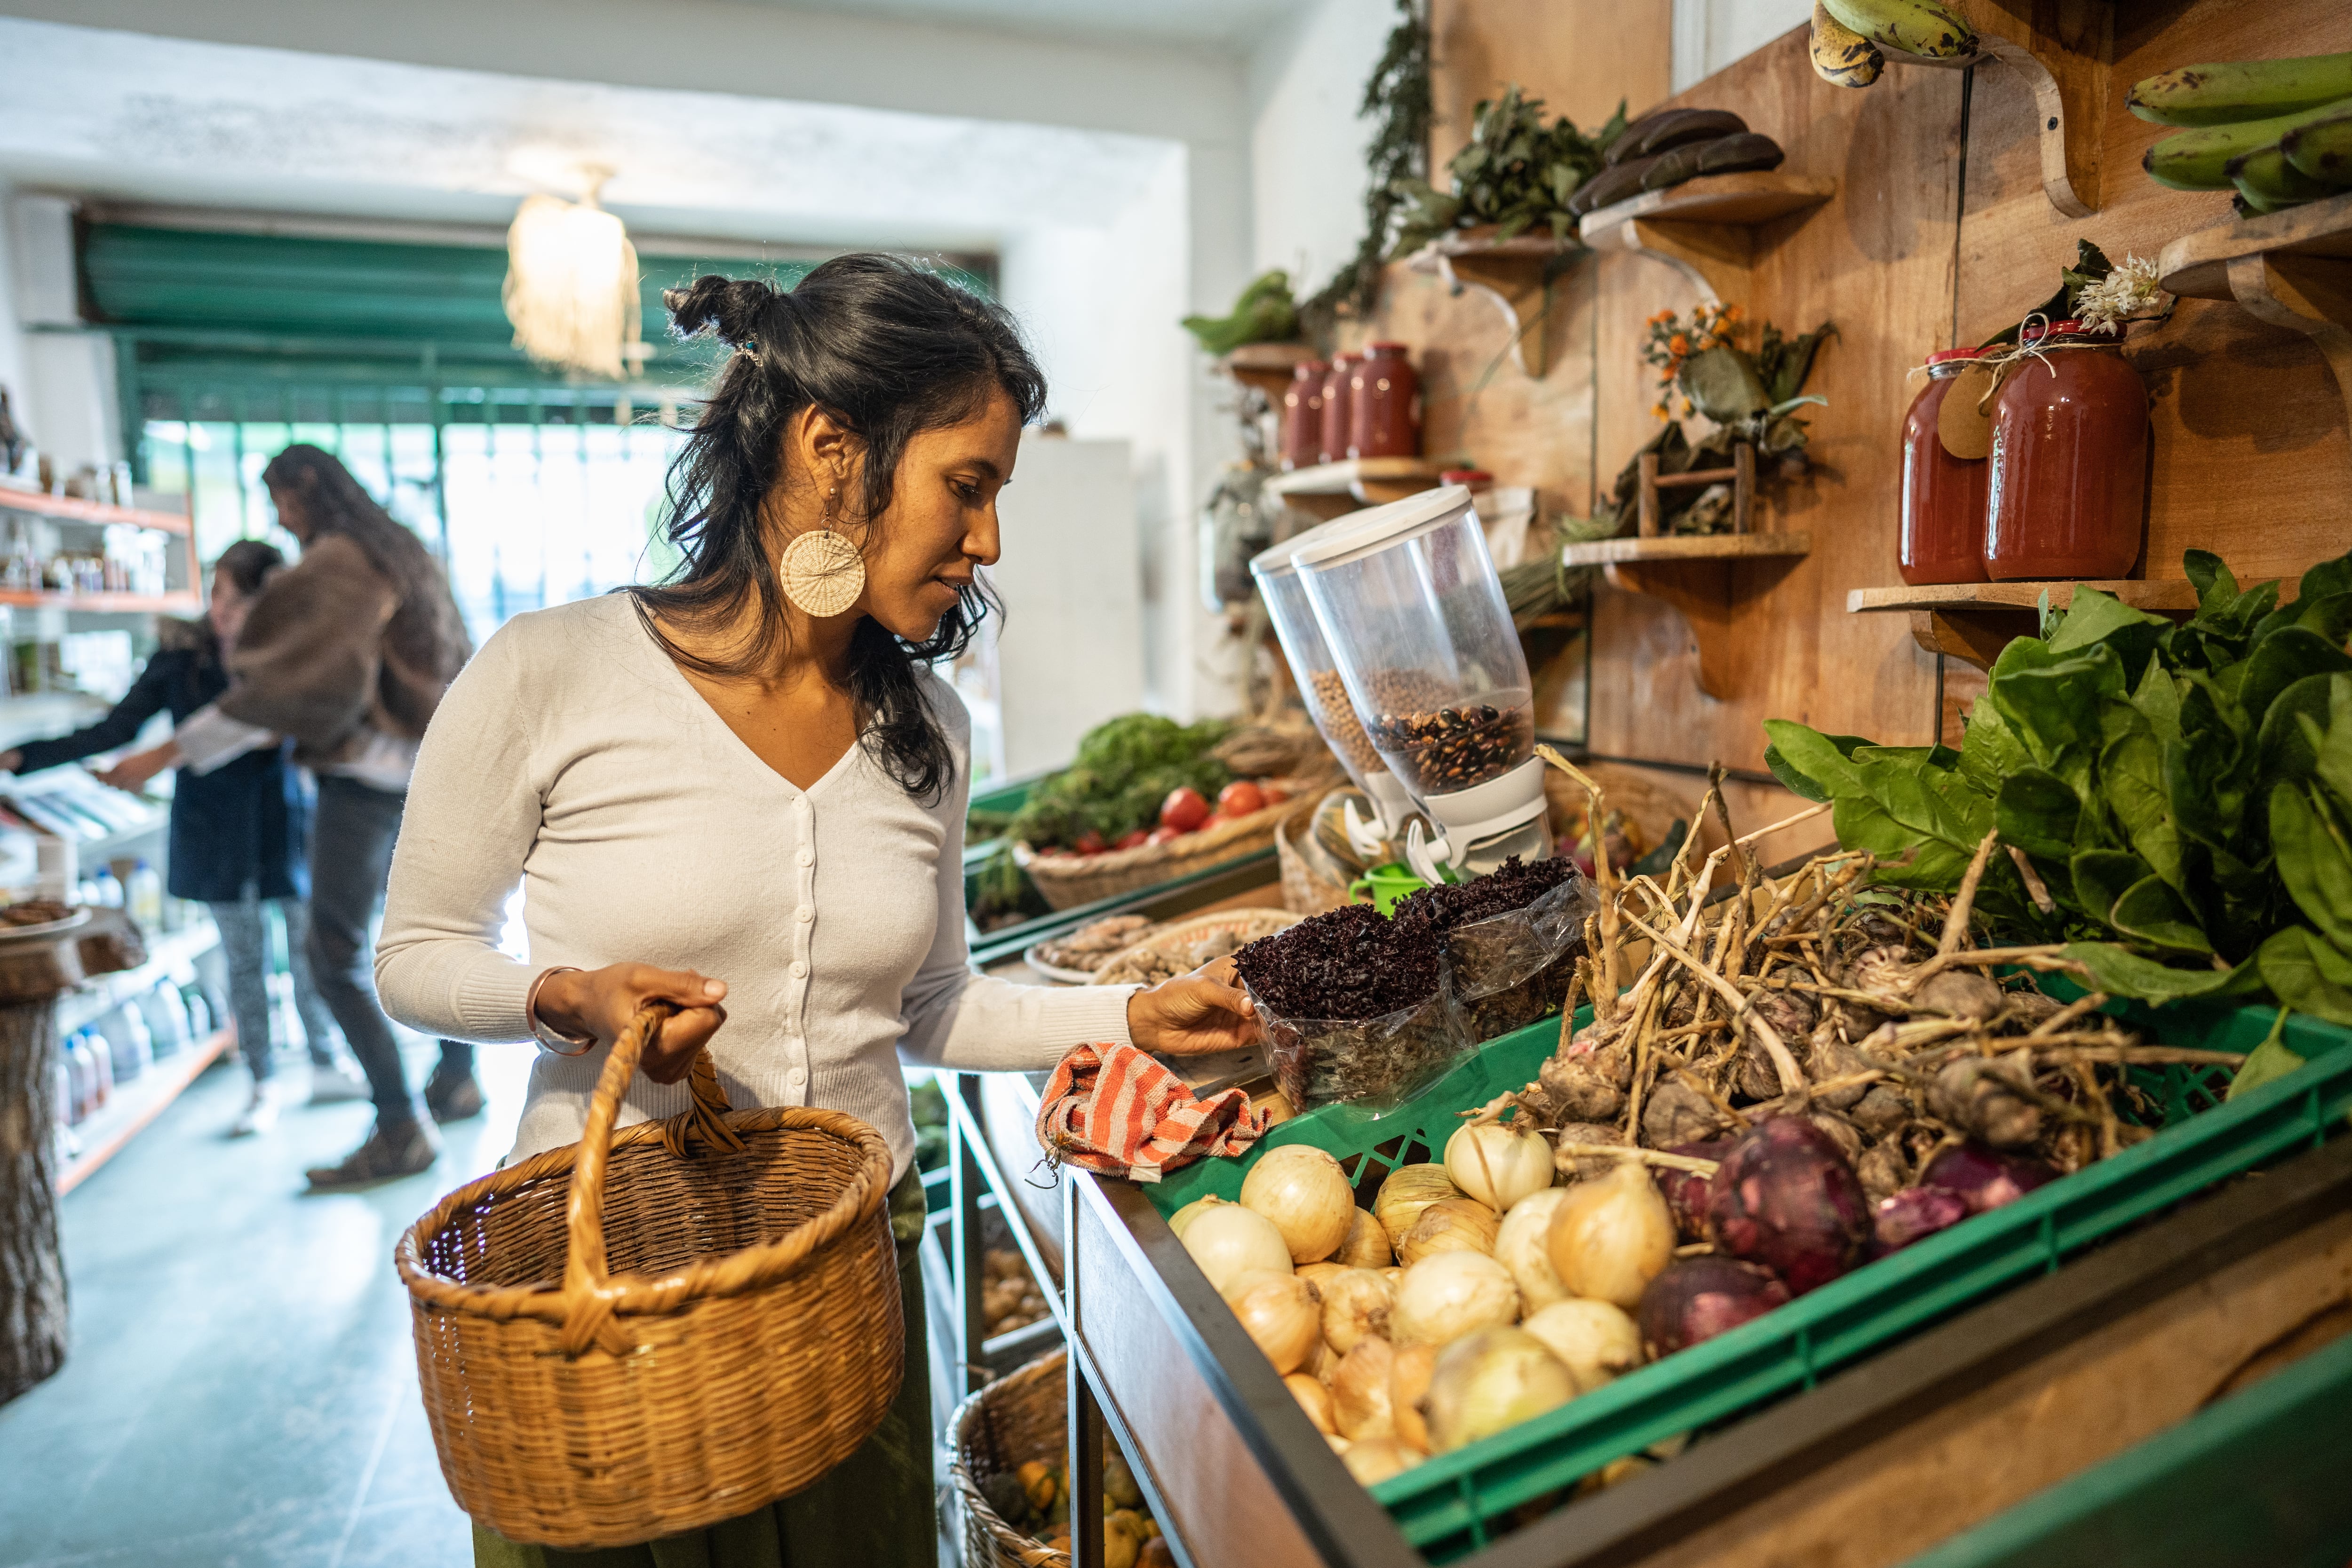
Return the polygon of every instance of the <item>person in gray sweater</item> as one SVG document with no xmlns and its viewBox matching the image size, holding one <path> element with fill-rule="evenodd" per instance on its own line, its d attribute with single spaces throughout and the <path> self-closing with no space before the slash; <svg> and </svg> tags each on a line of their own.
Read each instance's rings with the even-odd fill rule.
<svg viewBox="0 0 2352 1568">
<path fill-rule="evenodd" d="M 681 334 L 710 330 L 733 348 L 673 470 L 669 536 L 683 562 L 666 584 L 516 617 L 456 678 L 421 743 L 392 871 L 376 977 L 387 1010 L 420 1030 L 482 1042 L 539 1041 L 515 1156 L 577 1142 L 606 1049 L 645 1001 L 680 1006 L 625 1097 L 623 1123 L 678 1113 L 689 1103 L 682 1076 L 706 1044 L 734 1105 L 833 1107 L 874 1124 L 892 1149 L 907 1363 L 898 1401 L 867 1444 L 809 1489 L 688 1538 L 592 1555 L 597 1568 L 654 1568 L 655 1563 L 930 1564 L 936 1545 L 921 1290 L 916 1256 L 924 1207 L 901 1060 L 960 1068 L 1042 1069 L 1079 1042 L 1130 1043 L 1176 1056 L 1237 1047 L 1258 1037 L 1230 963 L 1151 987 L 1042 988 L 975 976 L 967 963 L 961 870 L 970 721 L 929 666 L 962 648 L 987 605 L 976 572 L 999 557 L 997 500 L 1045 397 L 1043 378 L 1004 312 L 908 263 L 879 256 L 846 256 L 816 268 L 792 291 L 711 276 L 667 297 Z M 476 1563 L 525 1568 L 585 1564 L 592 1558 L 509 1542 L 477 1527 Z M 519 886 L 529 956 L 501 950 L 499 935 Z"/>
</svg>

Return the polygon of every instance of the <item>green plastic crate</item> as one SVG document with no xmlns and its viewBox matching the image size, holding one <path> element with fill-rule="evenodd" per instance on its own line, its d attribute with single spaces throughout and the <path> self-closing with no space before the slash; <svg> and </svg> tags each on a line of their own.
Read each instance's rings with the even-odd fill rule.
<svg viewBox="0 0 2352 1568">
<path fill-rule="evenodd" d="M 2344 1461 L 2352 1449 L 2352 1339 L 2341 1339 L 2092 1469 L 2063 1480 L 1911 1561 L 1906 1568 L 2034 1568 L 2052 1563 L 2113 1564 L 2141 1568 L 2341 1568 L 2352 1556 L 2352 1485 L 2347 1485 Z"/>
<path fill-rule="evenodd" d="M 1371 1489 L 1410 1542 L 1434 1563 L 1464 1556 L 1509 1531 L 1510 1511 L 1567 1487 L 1614 1459 L 1812 1387 L 1822 1377 L 2033 1275 L 2055 1270 L 2066 1257 L 2221 1181 L 2320 1142 L 2352 1111 L 2352 1031 L 2296 1016 L 2289 1019 L 2284 1040 L 2308 1065 L 2233 1103 L 2219 1104 L 2221 1076 L 2211 1069 L 2166 1068 L 2156 1097 L 2174 1107 L 2202 1110 L 2130 1149 L 1864 1268 L 1752 1322 L 1649 1366 L 1482 1443 L 1437 1458 Z M 1557 1044 L 1557 1017 L 1496 1040 L 1464 1060 L 1417 1100 L 1379 1117 L 1341 1103 L 1282 1122 L 1242 1159 L 1205 1161 L 1143 1190 L 1163 1216 L 1205 1194 L 1234 1199 L 1251 1165 L 1266 1149 L 1307 1142 L 1337 1155 L 1363 1198 L 1397 1165 L 1436 1159 L 1462 1111 L 1529 1081 Z M 2133 1004 L 2109 1007 L 2168 1044 L 2248 1053 L 2263 1039 L 2276 1016 L 2270 1009 L 2174 1006 L 2156 1015 Z"/>
</svg>

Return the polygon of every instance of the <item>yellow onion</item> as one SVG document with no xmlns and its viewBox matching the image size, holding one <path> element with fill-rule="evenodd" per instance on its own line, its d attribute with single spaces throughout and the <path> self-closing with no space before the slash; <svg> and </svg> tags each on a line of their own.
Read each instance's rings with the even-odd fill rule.
<svg viewBox="0 0 2352 1568">
<path fill-rule="evenodd" d="M 1494 1210 L 1468 1196 L 1442 1199 L 1424 1208 L 1398 1249 L 1400 1259 L 1406 1268 L 1443 1251 L 1460 1250 L 1492 1255 L 1498 1233 L 1499 1220 Z"/>
<path fill-rule="evenodd" d="M 1438 1355 L 1423 1403 L 1423 1414 L 1434 1452 L 1449 1452 L 1498 1433 L 1570 1400 L 1578 1392 L 1574 1377 L 1538 1337 L 1519 1329 L 1496 1325 L 1466 1335 L 1445 1346 Z"/>
<path fill-rule="evenodd" d="M 1244 1272 L 1234 1280 L 1224 1298 L 1245 1331 L 1280 1373 L 1287 1374 L 1297 1371 L 1319 1343 L 1319 1306 L 1313 1286 L 1287 1272 L 1263 1270 Z"/>
<path fill-rule="evenodd" d="M 1580 1393 L 1591 1393 L 1643 1361 L 1640 1331 L 1633 1319 L 1623 1310 L 1606 1301 L 1573 1298 L 1551 1303 L 1528 1315 L 1521 1326 L 1546 1344 L 1571 1373 Z"/>
<path fill-rule="evenodd" d="M 1195 1214 L 1182 1237 L 1182 1243 L 1213 1286 L 1223 1295 L 1235 1277 L 1251 1270 L 1268 1270 L 1287 1274 L 1293 1270 L 1289 1251 L 1280 1233 L 1269 1219 L 1237 1205 L 1221 1204 Z"/>
<path fill-rule="evenodd" d="M 1422 1408 L 1440 1347 L 1429 1344 L 1397 1345 L 1393 1351 L 1391 1384 L 1391 1416 L 1398 1440 L 1419 1453 L 1430 1453 L 1430 1438 Z"/>
<path fill-rule="evenodd" d="M 1364 1337 L 1343 1358 L 1330 1385 L 1334 1419 L 1339 1432 L 1353 1440 L 1390 1437 L 1394 1432 L 1391 1393 L 1396 1354 L 1388 1340 L 1376 1336 Z"/>
<path fill-rule="evenodd" d="M 1548 1239 L 1548 1253 L 1561 1282 L 1572 1296 L 1607 1301 L 1630 1311 L 1639 1304 L 1645 1287 L 1672 1259 L 1677 1237 L 1672 1213 L 1642 1163 L 1626 1160 L 1606 1175 L 1575 1184 L 1556 1211 Z"/>
<path fill-rule="evenodd" d="M 1315 1377 L 1328 1387 L 1339 1363 L 1340 1358 L 1327 1343 L 1319 1339 L 1299 1370 Z"/>
<path fill-rule="evenodd" d="M 1447 1250 L 1410 1267 L 1397 1289 L 1390 1315 L 1391 1337 L 1396 1344 L 1424 1343 L 1442 1345 L 1477 1328 L 1513 1323 L 1519 1314 L 1518 1294 L 1507 1270 L 1497 1260 L 1478 1252 Z"/>
<path fill-rule="evenodd" d="M 1180 1208 L 1169 1220 L 1170 1229 L 1181 1240 L 1192 1219 L 1212 1207 L 1229 1205 L 1231 1201 L 1211 1194 Z"/>
<path fill-rule="evenodd" d="M 1284 1378 L 1286 1385 L 1319 1432 L 1328 1435 L 1336 1430 L 1333 1415 L 1333 1396 L 1315 1377 L 1294 1372 Z"/>
<path fill-rule="evenodd" d="M 1367 1210 L 1354 1209 L 1348 1236 L 1330 1260 L 1349 1268 L 1383 1268 L 1394 1262 L 1394 1251 L 1385 1229 Z"/>
<path fill-rule="evenodd" d="M 1368 1439 L 1352 1443 L 1342 1458 L 1350 1473 L 1359 1484 L 1368 1488 L 1423 1462 L 1421 1456 L 1399 1442 L 1388 1439 Z"/>
<path fill-rule="evenodd" d="M 1442 1165 L 1432 1163 L 1401 1166 L 1383 1181 L 1375 1196 L 1371 1212 L 1384 1229 L 1393 1248 L 1401 1249 L 1405 1237 L 1424 1209 L 1432 1203 L 1457 1195 L 1457 1191 Z"/>
<path fill-rule="evenodd" d="M 1572 1190 L 1566 1187 L 1549 1187 L 1520 1199 L 1502 1216 L 1493 1254 L 1509 1270 L 1520 1294 L 1523 1311 L 1528 1313 L 1570 1297 L 1549 1258 L 1548 1247 L 1549 1229 L 1558 1206 Z"/>
<path fill-rule="evenodd" d="M 1389 1280 L 1392 1288 L 1402 1279 L 1403 1272 L 1402 1267 L 1394 1265 L 1379 1269 L 1383 1278 Z"/>
<path fill-rule="evenodd" d="M 1339 1163 L 1328 1152 L 1307 1144 L 1290 1144 L 1267 1151 L 1257 1160 L 1242 1185 L 1240 1203 L 1273 1221 L 1287 1243 L 1294 1265 L 1326 1259 L 1345 1241 L 1355 1211 L 1352 1193 Z"/>
<path fill-rule="evenodd" d="M 1351 1445 L 1349 1440 L 1335 1433 L 1327 1433 L 1325 1436 L 1327 1443 L 1334 1453 L 1343 1457 L 1350 1450 Z"/>
<path fill-rule="evenodd" d="M 1504 1213 L 1523 1198 L 1551 1186 L 1554 1175 L 1554 1151 L 1549 1142 L 1527 1122 L 1516 1121 L 1462 1125 L 1448 1140 L 1444 1163 L 1449 1178 L 1465 1194 Z"/>
<path fill-rule="evenodd" d="M 1387 1280 L 1370 1269 L 1346 1269 L 1317 1284 L 1322 1298 L 1322 1334 L 1332 1349 L 1343 1356 L 1366 1336 L 1385 1336 L 1394 1292 Z"/>
<path fill-rule="evenodd" d="M 1347 1271 L 1346 1266 L 1328 1261 L 1299 1265 L 1295 1268 L 1296 1275 L 1316 1285 L 1319 1291 L 1329 1279 Z"/>
</svg>

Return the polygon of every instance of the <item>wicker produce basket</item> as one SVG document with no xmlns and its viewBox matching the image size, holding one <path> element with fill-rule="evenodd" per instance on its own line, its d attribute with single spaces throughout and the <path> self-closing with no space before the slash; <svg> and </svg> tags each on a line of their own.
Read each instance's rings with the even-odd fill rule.
<svg viewBox="0 0 2352 1568">
<path fill-rule="evenodd" d="M 1113 955 L 1089 977 L 1089 984 L 1156 984 L 1172 963 L 1179 974 L 1195 967 L 1187 951 L 1212 935 L 1229 935 L 1238 947 L 1288 928 L 1304 918 L 1285 909 L 1248 907 L 1203 912 L 1172 921 L 1153 930 L 1140 941 Z"/>
<path fill-rule="evenodd" d="M 1346 883 L 1329 879 L 1319 873 L 1310 858 L 1302 849 L 1298 840 L 1311 837 L 1311 827 L 1307 816 L 1277 825 L 1276 835 L 1278 867 L 1286 908 L 1302 916 L 1317 914 L 1353 901 Z"/>
<path fill-rule="evenodd" d="M 1146 889 L 1248 856 L 1270 847 L 1277 826 L 1294 816 L 1311 810 L 1326 784 L 1321 780 L 1277 780 L 1289 797 L 1256 813 L 1176 838 L 1170 843 L 1087 855 L 1041 855 L 1024 843 L 1013 846 L 1014 859 L 1054 909 L 1062 910 Z"/>
<path fill-rule="evenodd" d="M 841 1112 L 795 1107 L 730 1111 L 707 1051 L 693 1063 L 694 1109 L 677 1117 L 613 1131 L 622 1093 L 672 1008 L 658 1003 L 641 1012 L 610 1051 L 579 1143 L 543 1152 L 457 1189 L 407 1230 L 395 1263 L 410 1292 L 422 1392 L 444 1474 L 459 1505 L 479 1523 L 513 1541 L 580 1550 L 630 1544 L 732 1518 L 803 1488 L 854 1451 L 881 1421 L 900 1384 L 904 1344 L 895 1252 L 885 1210 L 893 1162 L 880 1133 Z"/>
<path fill-rule="evenodd" d="M 1066 1453 L 1066 1352 L 1056 1351 L 985 1386 L 964 1400 L 951 1417 L 949 1436 L 951 1451 L 950 1472 L 962 1514 L 963 1568 L 1067 1568 L 1072 1559 L 1005 1524 L 990 1504 L 982 1486 L 992 1476 L 1012 1472 L 1029 1459 L 1064 1460 Z"/>
</svg>

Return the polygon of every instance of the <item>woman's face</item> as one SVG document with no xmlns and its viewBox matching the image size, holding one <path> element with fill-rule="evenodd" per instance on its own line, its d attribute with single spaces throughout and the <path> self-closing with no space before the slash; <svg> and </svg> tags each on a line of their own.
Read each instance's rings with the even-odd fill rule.
<svg viewBox="0 0 2352 1568">
<path fill-rule="evenodd" d="M 253 601 L 243 594 L 226 571 L 215 571 L 207 615 L 211 626 L 225 647 L 234 647 Z"/>
<path fill-rule="evenodd" d="M 1001 553 L 996 497 L 1012 476 L 1018 452 L 1021 419 L 1011 399 L 998 392 L 979 415 L 960 424 L 921 432 L 909 440 L 899 463 L 890 504 L 863 537 L 867 586 L 856 608 L 900 637 L 918 642 L 929 638 L 972 581 L 977 568 L 996 563 Z"/>
<path fill-rule="evenodd" d="M 301 497 L 294 491 L 276 486 L 269 486 L 268 491 L 280 525 L 299 542 L 308 543 L 311 535 L 310 523 Z"/>
</svg>

